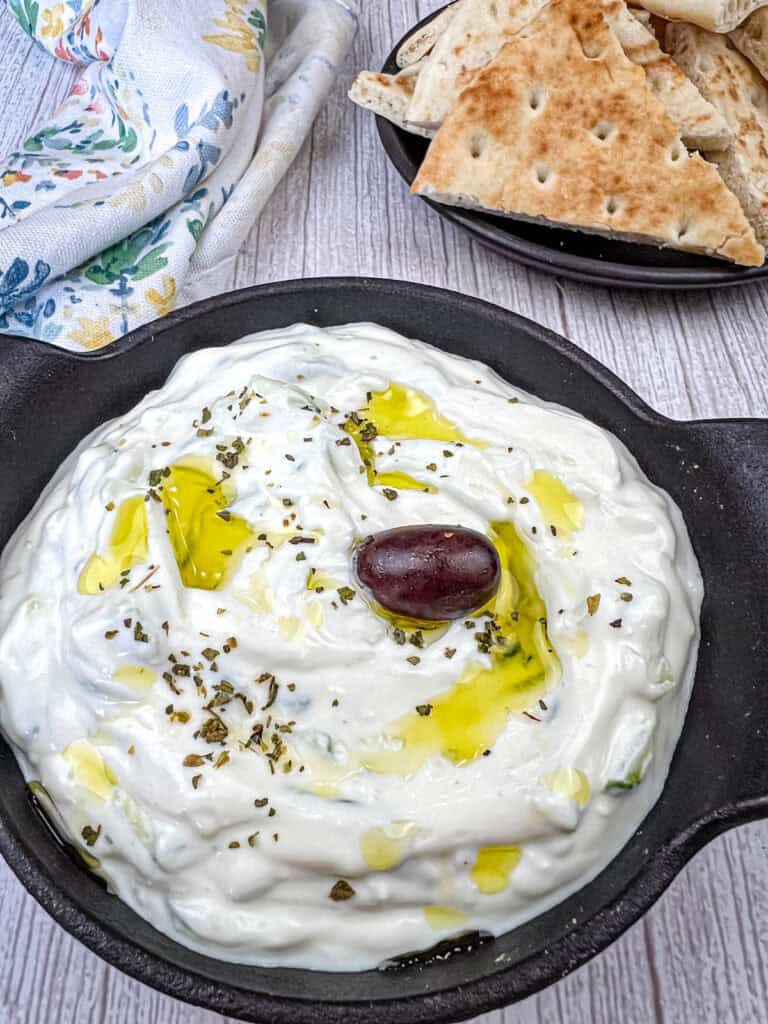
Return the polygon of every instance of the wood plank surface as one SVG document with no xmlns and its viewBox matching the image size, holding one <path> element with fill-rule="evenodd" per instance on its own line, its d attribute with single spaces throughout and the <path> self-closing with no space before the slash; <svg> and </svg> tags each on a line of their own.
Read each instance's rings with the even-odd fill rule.
<svg viewBox="0 0 768 1024">
<path fill-rule="evenodd" d="M 363 24 L 348 64 L 305 147 L 239 254 L 231 283 L 236 287 L 279 279 L 339 274 L 401 278 L 449 287 L 496 302 L 561 332 L 610 367 L 654 407 L 675 418 L 768 415 L 768 289 L 761 285 L 719 292 L 663 294 L 591 288 L 527 270 L 480 248 L 409 195 L 378 147 L 372 118 L 353 108 L 344 96 L 355 69 L 380 66 L 394 41 L 436 5 L 433 0 L 364 0 Z M 487 1024 L 766 1024 L 768 1016 L 768 824 L 755 824 L 732 832 L 713 843 L 694 860 L 645 919 L 590 964 L 525 1003 L 477 1019 Z M 163 997 L 104 964 L 51 922 L 0 863 L 0 1024 L 224 1024 L 225 1018 Z M 72 70 L 29 43 L 4 5 L 0 10 L 0 150 L 8 152 L 64 97 L 72 79 Z"/>
</svg>

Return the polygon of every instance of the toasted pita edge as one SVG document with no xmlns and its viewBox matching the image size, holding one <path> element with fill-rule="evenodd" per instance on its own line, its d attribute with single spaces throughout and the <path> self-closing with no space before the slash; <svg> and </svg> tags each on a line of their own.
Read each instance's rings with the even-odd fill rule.
<svg viewBox="0 0 768 1024">
<path fill-rule="evenodd" d="M 497 54 L 505 39 L 534 19 L 541 9 L 547 6 L 550 0 L 465 0 L 435 44 L 420 77 L 407 113 L 409 123 L 425 128 L 437 129 L 453 106 L 460 91 L 471 79 L 473 74 L 485 66 Z"/>
<path fill-rule="evenodd" d="M 452 4 L 438 13 L 429 23 L 409 36 L 401 45 L 396 55 L 396 62 L 398 67 L 405 68 L 422 60 L 432 49 L 437 41 L 444 32 L 459 9 L 466 0 L 455 0 Z"/>
<path fill-rule="evenodd" d="M 652 31 L 652 16 L 648 10 L 634 6 L 628 7 L 629 13 L 645 27 L 650 31 Z"/>
<path fill-rule="evenodd" d="M 768 86 L 747 58 L 732 45 L 726 36 L 710 33 L 693 25 L 669 24 L 666 32 L 665 45 L 685 72 L 697 86 L 722 112 L 733 128 L 737 140 L 728 151 L 705 154 L 716 164 L 723 179 L 738 199 L 758 238 L 764 245 L 768 245 L 768 157 L 763 158 L 761 167 L 755 165 L 755 146 L 749 152 L 744 143 L 744 124 L 749 133 L 758 132 L 757 154 L 768 153 L 768 118 L 754 102 L 755 93 L 760 92 L 764 107 L 768 109 Z M 730 72 L 730 82 L 716 72 L 718 66 L 722 68 L 725 63 Z M 734 86 L 739 83 L 744 87 L 740 90 Z"/>
<path fill-rule="evenodd" d="M 602 0 L 604 13 L 626 56 L 634 63 L 644 68 L 650 89 L 661 102 L 673 122 L 680 132 L 686 146 L 690 149 L 714 151 L 728 149 L 733 139 L 733 135 L 721 113 L 701 95 L 696 87 L 668 54 L 663 52 L 654 33 L 632 14 L 623 0 Z"/>
<path fill-rule="evenodd" d="M 755 12 L 743 23 L 730 33 L 729 37 L 740 52 L 752 63 L 763 78 L 768 80 L 768 6 Z"/>
<path fill-rule="evenodd" d="M 661 249 L 670 248 L 723 260 L 747 267 L 761 267 L 765 260 L 765 250 L 760 246 L 756 247 L 747 237 L 729 238 L 719 250 L 705 248 L 681 246 L 661 236 L 654 236 L 622 231 L 611 231 L 600 227 L 566 223 L 520 213 L 512 213 L 484 206 L 470 196 L 442 192 L 433 189 L 428 185 L 423 185 L 413 193 L 437 203 L 496 215 L 511 220 L 610 239 L 648 246 L 655 246 Z"/>
<path fill-rule="evenodd" d="M 404 69 L 396 75 L 389 75 L 367 71 L 360 72 L 353 82 L 348 94 L 349 98 L 360 107 L 384 118 L 403 130 L 427 138 L 433 138 L 433 131 L 408 124 L 405 120 L 405 115 L 412 91 L 412 83 L 420 71 L 420 63 Z"/>
</svg>

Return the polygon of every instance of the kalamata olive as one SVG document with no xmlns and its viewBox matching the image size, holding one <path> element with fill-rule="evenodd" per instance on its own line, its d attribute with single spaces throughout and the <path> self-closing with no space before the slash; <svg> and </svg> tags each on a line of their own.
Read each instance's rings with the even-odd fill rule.
<svg viewBox="0 0 768 1024">
<path fill-rule="evenodd" d="M 481 607 L 496 592 L 500 577 L 500 565 L 496 549 L 485 536 L 475 531 L 459 527 L 435 525 L 415 525 L 391 529 L 367 538 L 356 553 L 356 572 L 361 583 L 381 607 L 393 614 L 428 621 L 457 619 Z"/>
</svg>

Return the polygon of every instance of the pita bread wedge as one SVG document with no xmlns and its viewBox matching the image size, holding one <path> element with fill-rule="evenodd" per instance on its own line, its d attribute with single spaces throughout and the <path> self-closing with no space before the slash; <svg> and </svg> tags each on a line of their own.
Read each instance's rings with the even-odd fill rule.
<svg viewBox="0 0 768 1024">
<path fill-rule="evenodd" d="M 407 121 L 423 128 L 437 129 L 452 108 L 458 94 L 471 80 L 475 72 L 490 62 L 498 53 L 502 45 L 536 16 L 550 0 L 465 0 L 436 42 L 417 83 L 407 114 Z"/>
<path fill-rule="evenodd" d="M 437 40 L 441 36 L 456 13 L 464 0 L 456 0 L 453 4 L 443 10 L 424 27 L 413 34 L 401 45 L 396 56 L 396 62 L 399 68 L 404 68 L 420 61 L 431 51 Z"/>
<path fill-rule="evenodd" d="M 718 150 L 727 148 L 731 141 L 731 133 L 722 115 L 706 101 L 670 56 L 663 52 L 654 34 L 631 14 L 623 0 L 602 0 L 603 11 L 626 55 L 632 62 L 643 67 L 651 90 L 661 102 L 680 133 L 686 146 L 691 149 Z"/>
<path fill-rule="evenodd" d="M 397 126 L 413 133 L 429 138 L 435 135 L 433 131 L 406 124 L 405 115 L 419 73 L 423 65 L 422 61 L 403 69 L 396 75 L 381 74 L 368 71 L 361 72 L 356 78 L 348 94 L 350 99 L 358 105 L 390 121 Z"/>
<path fill-rule="evenodd" d="M 546 5 L 549 0 L 460 0 L 459 8 L 436 41 L 416 84 L 405 118 L 408 125 L 434 131 L 452 108 L 461 89 L 470 82 L 475 72 L 495 57 L 502 45 L 525 27 Z M 723 149 L 730 143 L 730 134 L 723 120 L 702 97 L 659 46 L 653 34 L 629 14 L 624 0 L 602 0 L 610 24 L 630 59 L 644 66 L 652 87 L 681 131 L 684 141 L 692 148 Z"/>
<path fill-rule="evenodd" d="M 735 137 L 732 147 L 724 153 L 710 154 L 728 187 L 736 194 L 759 239 L 764 244 L 768 243 L 768 85 L 752 65 L 733 45 L 726 36 L 713 34 L 689 25 L 672 24 L 667 27 L 666 45 L 678 63 L 702 92 L 723 114 Z"/>
<path fill-rule="evenodd" d="M 755 12 L 741 25 L 731 32 L 729 37 L 739 51 L 747 57 L 761 74 L 764 79 L 768 79 L 768 6 Z"/>
<path fill-rule="evenodd" d="M 688 154 L 664 108 L 649 89 L 643 70 L 629 61 L 603 15 L 600 0 L 552 0 L 530 26 L 505 45 L 496 59 L 466 87 L 435 137 L 411 191 L 440 202 L 488 210 L 534 222 L 555 225 L 721 257 L 745 265 L 761 265 L 765 255 L 735 196 L 728 191 L 716 168 L 697 155 Z"/>
<path fill-rule="evenodd" d="M 768 4 L 768 0 L 639 0 L 640 5 L 650 12 L 668 20 L 688 22 L 711 31 L 721 33 L 729 32 L 735 28 L 756 10 Z"/>
<path fill-rule="evenodd" d="M 631 7 L 629 9 L 632 16 L 638 20 L 642 25 L 650 31 L 652 31 L 652 18 L 651 13 L 641 8 Z"/>
<path fill-rule="evenodd" d="M 635 7 L 631 7 L 630 10 L 633 16 L 643 24 L 647 29 L 653 33 L 663 48 L 664 33 L 668 22 L 656 15 L 652 15 L 649 11 Z"/>
</svg>

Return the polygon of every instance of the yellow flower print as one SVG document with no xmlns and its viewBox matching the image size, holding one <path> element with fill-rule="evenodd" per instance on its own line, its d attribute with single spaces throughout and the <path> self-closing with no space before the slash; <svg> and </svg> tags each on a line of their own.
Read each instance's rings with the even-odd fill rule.
<svg viewBox="0 0 768 1024">
<path fill-rule="evenodd" d="M 114 339 L 109 329 L 109 319 L 106 315 L 94 318 L 78 317 L 79 328 L 70 330 L 68 337 L 73 341 L 87 349 L 98 349 L 110 343 Z"/>
<path fill-rule="evenodd" d="M 170 275 L 165 274 L 162 279 L 162 293 L 153 288 L 148 289 L 146 293 L 146 298 L 154 308 L 159 318 L 165 316 L 174 309 L 177 295 L 177 287 L 174 278 Z"/>
<path fill-rule="evenodd" d="M 225 0 L 226 12 L 223 17 L 213 19 L 214 25 L 228 31 L 222 34 L 204 35 L 203 40 L 230 52 L 238 53 L 244 56 L 248 70 L 255 73 L 261 65 L 265 26 L 264 18 L 258 7 L 247 13 L 248 0 Z"/>
<path fill-rule="evenodd" d="M 31 175 L 25 173 L 20 171 L 5 171 L 0 179 L 4 188 L 19 182 L 24 183 L 31 181 Z"/>
<path fill-rule="evenodd" d="M 147 202 L 146 183 L 152 191 L 157 194 L 162 193 L 164 189 L 164 183 L 162 177 L 151 171 L 147 171 L 126 186 L 123 190 L 112 197 L 109 201 L 110 206 L 118 208 L 126 206 L 133 212 L 141 212 L 146 208 Z"/>
<path fill-rule="evenodd" d="M 41 36 L 45 37 L 56 38 L 62 35 L 65 29 L 65 3 L 58 3 L 54 7 L 44 10 L 42 15 L 44 26 L 40 31 Z"/>
<path fill-rule="evenodd" d="M 132 212 L 140 212 L 144 210 L 146 206 L 146 195 L 143 183 L 140 179 L 129 184 L 123 190 L 112 197 L 109 201 L 110 206 L 119 208 L 120 207 L 127 206 Z"/>
</svg>

